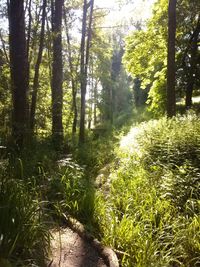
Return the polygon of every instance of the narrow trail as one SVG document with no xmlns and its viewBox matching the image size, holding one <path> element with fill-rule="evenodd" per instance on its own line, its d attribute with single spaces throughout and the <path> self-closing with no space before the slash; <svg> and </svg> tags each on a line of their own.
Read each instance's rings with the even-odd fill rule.
<svg viewBox="0 0 200 267">
<path fill-rule="evenodd" d="M 105 259 L 99 251 L 94 245 L 72 228 L 60 228 L 59 230 L 55 228 L 52 232 L 51 249 L 52 252 L 48 266 L 49 267 L 119 267 L 118 260 L 115 253 L 109 248 L 102 248 L 101 251 L 105 250 L 104 251 L 106 256 L 109 260 L 109 265 Z M 110 182 L 110 175 L 112 164 L 107 164 L 100 170 L 95 182 L 95 186 L 97 190 L 103 190 L 105 195 L 109 194 Z M 138 127 L 132 127 L 129 132 L 126 136 L 122 137 L 120 144 L 120 149 L 125 152 L 136 148 L 136 142 L 133 141 L 138 133 Z"/>
<path fill-rule="evenodd" d="M 86 232 L 83 225 L 79 222 L 72 218 L 70 219 L 66 217 L 69 227 L 57 229 L 54 229 L 51 234 L 52 235 L 51 242 L 51 254 L 49 258 L 49 263 L 46 265 L 49 267 L 119 267 L 118 259 L 116 255 L 112 249 L 108 247 L 104 247 L 99 241 L 93 238 L 90 234 Z M 98 176 L 97 176 L 95 185 L 97 189 L 101 187 L 108 193 L 109 189 L 109 181 L 110 165 L 108 164 L 100 171 Z"/>
<path fill-rule="evenodd" d="M 54 230 L 52 233 L 52 239 L 51 243 L 52 253 L 50 262 L 47 267 L 108 267 L 103 260 L 96 249 L 90 245 L 87 241 L 82 239 L 78 234 L 74 232 L 69 228 L 64 228 L 66 229 Z"/>
</svg>

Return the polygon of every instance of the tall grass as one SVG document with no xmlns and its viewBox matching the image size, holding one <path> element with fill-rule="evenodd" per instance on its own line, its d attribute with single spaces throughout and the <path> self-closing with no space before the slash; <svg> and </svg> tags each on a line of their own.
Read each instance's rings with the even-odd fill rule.
<svg viewBox="0 0 200 267">
<path fill-rule="evenodd" d="M 196 115 L 192 114 L 187 116 L 170 119 L 164 118 L 159 120 L 141 124 L 139 132 L 128 145 L 128 148 L 134 147 L 126 152 L 120 150 L 118 153 L 118 168 L 112 171 L 110 190 L 109 194 L 105 194 L 104 190 L 98 192 L 96 196 L 95 209 L 96 218 L 99 224 L 103 241 L 117 250 L 121 258 L 121 263 L 123 267 L 147 267 L 152 266 L 159 267 L 191 267 L 200 266 L 200 180 L 200 120 Z"/>
<path fill-rule="evenodd" d="M 0 266 L 11 266 L 12 263 L 15 266 L 28 266 L 32 264 L 37 264 L 37 266 L 43 266 L 46 257 L 48 253 L 49 243 L 49 233 L 47 225 L 47 218 L 44 211 L 45 205 L 46 204 L 41 198 L 39 194 L 39 189 L 33 184 L 33 180 L 24 180 L 11 178 L 2 175 L 0 182 Z"/>
<path fill-rule="evenodd" d="M 85 169 L 79 165 L 76 161 L 69 157 L 61 160 L 57 162 L 59 167 L 56 172 L 51 178 L 48 183 L 47 196 L 49 201 L 53 206 L 55 213 L 58 217 L 62 217 L 62 213 L 68 214 L 73 216 L 80 220 L 85 221 L 89 220 L 93 215 L 93 207 L 94 199 L 93 184 L 90 179 L 86 176 Z"/>
</svg>

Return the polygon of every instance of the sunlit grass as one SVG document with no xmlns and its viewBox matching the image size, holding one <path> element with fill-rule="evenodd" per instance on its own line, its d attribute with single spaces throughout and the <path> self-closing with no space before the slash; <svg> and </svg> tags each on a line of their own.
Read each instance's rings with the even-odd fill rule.
<svg viewBox="0 0 200 267">
<path fill-rule="evenodd" d="M 151 266 L 160 267 L 169 267 L 173 266 L 182 267 L 190 267 L 199 266 L 200 260 L 200 239 L 200 204 L 199 202 L 200 194 L 199 190 L 200 186 L 199 182 L 200 172 L 199 166 L 200 162 L 200 120 L 194 113 L 187 116 L 174 118 L 169 120 L 165 118 L 148 122 L 132 128 L 128 135 L 122 139 L 117 155 L 118 163 L 117 167 L 110 176 L 111 180 L 110 194 L 105 196 L 101 191 L 97 193 L 95 205 L 95 211 L 96 217 L 99 223 L 104 243 L 116 249 L 119 253 L 120 260 L 123 267 L 147 267 Z"/>
<path fill-rule="evenodd" d="M 122 138 L 120 142 L 120 149 L 125 152 L 133 153 L 134 150 L 138 149 L 138 145 L 137 140 L 136 138 L 139 133 L 141 132 L 141 128 L 135 126 L 133 127 L 132 127 L 127 135 L 123 137 Z"/>
</svg>

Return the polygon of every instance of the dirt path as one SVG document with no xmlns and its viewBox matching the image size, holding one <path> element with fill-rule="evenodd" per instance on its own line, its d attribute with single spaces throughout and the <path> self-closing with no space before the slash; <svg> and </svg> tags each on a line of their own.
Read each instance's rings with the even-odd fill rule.
<svg viewBox="0 0 200 267">
<path fill-rule="evenodd" d="M 64 228 L 66 229 L 54 230 L 52 233 L 53 238 L 51 243 L 52 253 L 50 262 L 49 267 L 107 267 L 103 260 L 99 255 L 97 251 L 86 241 L 81 238 L 78 234 L 74 232 L 69 228 Z"/>
</svg>

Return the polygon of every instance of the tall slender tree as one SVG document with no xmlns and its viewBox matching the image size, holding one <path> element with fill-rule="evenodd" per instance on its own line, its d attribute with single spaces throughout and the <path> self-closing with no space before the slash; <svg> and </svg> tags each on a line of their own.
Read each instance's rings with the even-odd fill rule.
<svg viewBox="0 0 200 267">
<path fill-rule="evenodd" d="M 28 74 L 27 53 L 25 33 L 24 3 L 24 0 L 10 0 L 8 3 L 9 30 L 10 58 L 11 77 L 12 87 L 13 110 L 12 119 L 12 133 L 15 141 L 19 148 L 23 147 L 24 138 L 27 131 L 28 119 L 28 103 L 27 99 L 28 87 Z"/>
<path fill-rule="evenodd" d="M 51 87 L 52 91 L 52 131 L 53 139 L 59 147 L 63 139 L 63 126 L 62 119 L 63 97 L 63 90 L 62 86 L 63 82 L 63 73 L 62 50 L 62 16 L 63 6 L 64 0 L 55 0 L 55 2 L 52 2 L 52 24 L 53 46 L 53 52 L 52 75 Z"/>
<path fill-rule="evenodd" d="M 176 115 L 176 105 L 175 86 L 175 75 L 176 71 L 175 60 L 175 47 L 176 27 L 176 0 L 169 0 L 168 13 L 168 45 L 167 66 L 167 113 L 168 117 L 171 117 Z"/>
<path fill-rule="evenodd" d="M 87 84 L 88 68 L 89 60 L 90 48 L 92 36 L 92 22 L 93 18 L 94 0 L 92 0 L 88 3 L 87 4 L 87 0 L 84 0 L 83 11 L 82 28 L 81 49 L 81 60 L 80 64 L 81 92 L 81 105 L 80 122 L 79 143 L 84 143 L 85 139 L 85 117 L 86 105 L 85 101 Z M 88 27 L 87 26 L 87 13 L 89 7 L 90 9 Z"/>
<path fill-rule="evenodd" d="M 39 48 L 37 60 L 35 65 L 35 69 L 33 85 L 32 94 L 31 104 L 30 111 L 30 125 L 31 131 L 34 131 L 35 121 L 35 116 L 36 108 L 37 98 L 39 83 L 39 75 L 40 67 L 42 59 L 42 56 L 44 44 L 45 23 L 46 13 L 46 9 L 47 1 L 45 0 L 43 0 L 42 17 L 42 22 L 40 35 Z"/>
<path fill-rule="evenodd" d="M 81 55 L 80 64 L 80 75 L 81 93 L 81 106 L 80 123 L 79 142 L 82 143 L 84 142 L 85 136 L 85 102 L 86 86 L 85 67 L 85 50 L 86 34 L 86 30 L 87 24 L 86 26 L 87 18 L 87 0 L 84 0 L 83 9 L 82 28 L 81 47 L 80 51 Z"/>
<path fill-rule="evenodd" d="M 76 100 L 77 94 L 77 85 L 78 81 L 77 77 L 74 77 L 77 72 L 79 61 L 77 63 L 75 67 L 73 63 L 72 47 L 70 39 L 69 30 L 69 26 L 67 20 L 67 15 L 66 8 L 64 8 L 64 19 L 66 32 L 67 46 L 67 58 L 69 63 L 69 67 L 70 77 L 72 89 L 72 112 L 74 113 L 73 115 L 72 132 L 72 136 L 74 136 L 76 132 L 77 128 L 78 112 L 77 104 Z"/>
</svg>

